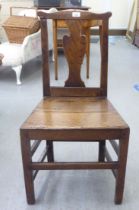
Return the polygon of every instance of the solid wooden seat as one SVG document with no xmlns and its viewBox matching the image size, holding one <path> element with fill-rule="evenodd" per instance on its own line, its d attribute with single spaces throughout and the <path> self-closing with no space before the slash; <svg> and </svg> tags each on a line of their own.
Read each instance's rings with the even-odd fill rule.
<svg viewBox="0 0 139 210">
<path fill-rule="evenodd" d="M 110 102 L 106 99 L 100 99 L 88 97 L 81 98 L 81 97 L 76 98 L 74 97 L 61 97 L 51 98 L 51 97 L 44 100 L 42 100 L 35 110 L 28 119 L 22 127 L 22 128 L 26 129 L 49 129 L 56 130 L 67 129 L 67 130 L 78 129 L 125 129 L 129 127 L 127 125 L 116 111 Z M 53 140 L 55 140 L 55 137 L 53 137 Z M 79 139 L 80 141 L 80 136 Z"/>
<path fill-rule="evenodd" d="M 24 172 L 25 184 L 27 200 L 29 204 L 35 204 L 34 184 L 34 180 L 39 170 L 55 170 L 72 169 L 76 170 L 83 169 L 111 169 L 116 179 L 115 198 L 115 203 L 119 204 L 122 202 L 124 187 L 129 135 L 129 127 L 107 98 L 107 84 L 108 62 L 108 20 L 112 13 L 96 14 L 88 12 L 73 10 L 68 11 L 62 11 L 50 14 L 41 11 L 37 12 L 40 17 L 41 28 L 43 71 L 43 94 L 44 98 L 42 100 L 22 126 L 20 131 L 21 135 L 21 146 Z M 63 37 L 63 46 L 69 69 L 69 74 L 64 86 L 64 87 L 50 87 L 49 64 L 48 42 L 47 23 L 47 19 L 61 20 L 65 21 L 69 29 L 71 35 Z M 90 24 L 90 21 L 97 21 L 101 22 L 101 28 L 100 32 L 101 42 L 101 64 L 100 87 L 85 87 L 85 84 L 80 75 L 82 63 L 85 55 L 86 37 L 84 34 L 84 26 Z M 86 162 L 57 162 L 54 155 L 53 143 L 57 141 L 64 142 L 70 141 L 74 147 L 74 142 L 84 142 L 99 143 L 98 156 L 98 161 Z M 43 154 L 39 160 L 32 159 L 40 143 L 46 141 L 46 145 Z M 113 160 L 108 151 L 106 142 L 110 142 L 117 156 L 117 160 Z M 62 156 L 64 151 L 60 151 Z"/>
</svg>

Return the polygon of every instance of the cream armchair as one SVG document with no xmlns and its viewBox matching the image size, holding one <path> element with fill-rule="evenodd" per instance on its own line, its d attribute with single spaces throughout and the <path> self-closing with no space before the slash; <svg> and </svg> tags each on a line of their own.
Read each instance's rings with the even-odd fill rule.
<svg viewBox="0 0 139 210">
<path fill-rule="evenodd" d="M 41 34 L 40 29 L 39 31 L 33 34 L 26 36 L 22 44 L 20 44 L 5 42 L 1 44 L 0 45 L 0 54 L 2 66 L 11 66 L 12 70 L 14 70 L 16 74 L 16 77 L 17 85 L 19 85 L 21 84 L 21 80 L 20 78 L 23 64 L 31 60 L 40 55 L 41 55 Z M 35 10 L 34 12 L 31 8 L 32 13 L 29 13 L 29 10 L 25 10 L 19 13 L 19 15 L 21 15 L 34 16 L 36 15 Z M 52 35 L 50 36 L 49 45 L 49 49 L 52 49 L 53 47 L 53 42 Z M 48 22 L 48 26 L 50 30 L 49 29 L 48 33 L 52 34 L 52 22 Z M 55 12 L 55 10 L 56 9 L 52 8 L 51 9 L 46 12 Z"/>
<path fill-rule="evenodd" d="M 23 64 L 31 60 L 40 55 L 41 55 L 40 36 L 40 31 L 36 32 L 36 33 L 26 36 L 22 44 L 18 44 L 14 43 L 5 42 L 0 45 L 0 52 L 3 56 L 2 62 L 2 66 L 11 66 L 11 68 L 15 71 L 16 75 L 17 86 L 21 84 L 20 74 L 21 75 L 22 68 Z"/>
</svg>

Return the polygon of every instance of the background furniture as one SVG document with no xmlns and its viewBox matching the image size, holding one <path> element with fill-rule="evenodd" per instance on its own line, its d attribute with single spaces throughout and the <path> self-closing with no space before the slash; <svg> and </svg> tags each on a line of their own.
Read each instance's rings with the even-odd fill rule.
<svg viewBox="0 0 139 210">
<path fill-rule="evenodd" d="M 4 56 L 2 59 L 2 66 L 11 66 L 14 71 L 15 71 L 16 75 L 17 86 L 21 84 L 21 80 L 20 78 L 22 69 L 22 65 L 27 62 L 41 55 L 41 38 L 40 29 L 39 31 L 33 34 L 29 35 L 25 37 L 22 44 L 19 44 L 7 42 L 0 44 L 0 53 Z M 31 9 L 25 8 L 19 12 L 18 15 L 21 16 L 25 16 L 36 17 L 36 11 L 35 9 Z M 53 47 L 53 40 L 52 36 L 50 36 L 49 41 L 49 49 L 52 49 Z M 48 21 L 49 33 L 52 34 L 52 20 Z M 23 9 L 20 7 L 12 7 L 10 11 L 11 11 L 11 14 L 13 14 L 13 9 Z M 54 11 L 54 9 L 49 9 L 51 10 L 47 10 L 48 13 Z"/>
<path fill-rule="evenodd" d="M 65 1 L 67 0 L 55 1 L 46 1 L 43 0 L 39 1 L 35 1 L 35 6 L 39 9 L 45 9 L 47 10 L 51 8 L 52 7 L 54 7 L 56 11 L 59 10 L 76 9 L 78 9 L 85 10 L 85 11 L 89 9 L 89 7 L 81 5 L 81 0 L 71 0 Z M 67 24 L 62 22 L 64 21 L 53 20 L 53 56 L 54 65 L 55 73 L 55 79 L 58 80 L 58 50 L 59 44 L 61 40 L 58 39 L 58 33 L 60 33 L 60 30 L 58 29 L 63 29 L 67 28 L 66 25 Z M 88 79 L 89 77 L 89 64 L 90 46 L 90 29 L 89 27 L 87 32 L 86 30 L 87 45 L 86 46 L 86 56 L 87 60 L 86 65 L 87 71 L 86 75 Z"/>
<path fill-rule="evenodd" d="M 54 1 L 49 0 L 45 1 L 46 0 L 37 0 L 35 1 L 34 2 L 35 6 L 39 9 L 49 9 L 53 7 L 54 7 L 58 10 L 71 9 L 79 9 L 88 10 L 89 8 L 90 7 L 84 6 L 82 5 L 81 0 L 52 0 Z"/>
<path fill-rule="evenodd" d="M 59 45 L 58 41 L 59 41 L 58 37 L 58 33 L 60 33 L 59 29 L 66 29 L 67 34 L 68 32 L 67 25 L 65 21 L 61 20 L 53 20 L 53 42 L 54 48 L 53 46 L 54 60 L 55 76 L 56 81 L 58 78 L 58 49 Z M 83 29 L 84 30 L 84 34 L 86 37 L 86 78 L 89 78 L 89 73 L 90 57 L 90 31 L 91 27 L 99 26 L 100 31 L 101 29 L 101 23 L 98 21 L 91 21 L 90 24 Z M 100 41 L 100 46 L 101 44 L 101 39 Z"/>
<path fill-rule="evenodd" d="M 21 84 L 21 80 L 20 78 L 22 69 L 22 65 L 27 62 L 31 60 L 40 55 L 41 55 L 41 51 L 40 30 L 39 31 L 33 34 L 31 34 L 25 37 L 22 44 L 13 43 L 7 42 L 5 42 L 0 45 L 0 53 L 4 56 L 2 60 L 2 66 L 11 66 L 14 71 L 15 71 L 16 75 L 17 86 Z M 25 16 L 36 17 L 36 10 L 32 9 L 23 9 L 17 14 L 20 16 Z M 10 10 L 10 14 L 12 15 L 12 13 L 14 8 L 13 6 Z M 18 7 L 21 9 L 23 8 Z"/>
<path fill-rule="evenodd" d="M 122 201 L 123 195 L 125 174 L 127 157 L 129 134 L 129 127 L 121 117 L 107 98 L 107 85 L 108 63 L 108 21 L 112 13 L 96 14 L 88 12 L 63 11 L 49 14 L 40 11 L 38 14 L 40 16 L 42 36 L 43 80 L 43 95 L 44 97 L 36 108 L 22 126 L 20 131 L 21 137 L 21 145 L 24 173 L 27 200 L 29 204 L 35 204 L 34 184 L 33 180 L 34 180 L 39 170 L 64 170 L 103 169 L 111 169 L 116 179 L 115 198 L 115 203 L 119 205 Z M 70 32 L 70 36 L 64 36 L 63 41 L 66 59 L 67 59 L 69 70 L 68 78 L 65 82 L 64 87 L 54 87 L 50 86 L 49 67 L 48 51 L 47 26 L 46 19 L 65 20 Z M 102 41 L 101 50 L 101 68 L 100 87 L 86 87 L 80 76 L 81 67 L 85 52 L 86 40 L 82 29 L 93 20 L 101 22 L 102 28 L 100 36 Z M 99 143 L 98 161 L 90 162 L 57 162 L 53 152 L 53 142 L 68 142 L 69 140 L 74 147 L 74 142 L 82 142 Z M 39 160 L 34 159 L 34 155 L 41 142 L 46 142 L 43 154 Z M 107 147 L 106 142 L 110 142 L 117 156 L 117 159 L 112 160 Z M 61 151 L 61 156 L 65 151 Z"/>
<path fill-rule="evenodd" d="M 7 42 L 0 44 L 0 53 L 4 56 L 2 60 L 2 66 L 11 66 L 14 71 L 15 71 L 16 75 L 17 86 L 21 84 L 21 80 L 20 78 L 22 69 L 22 65 L 27 62 L 31 60 L 40 55 L 41 55 L 40 38 L 40 29 L 39 31 L 33 34 L 26 36 L 22 44 L 11 43 Z"/>
<path fill-rule="evenodd" d="M 136 19 L 135 32 L 135 38 L 134 36 L 133 44 L 137 46 L 138 48 L 139 46 L 139 0 L 137 0 L 137 10 Z"/>
</svg>

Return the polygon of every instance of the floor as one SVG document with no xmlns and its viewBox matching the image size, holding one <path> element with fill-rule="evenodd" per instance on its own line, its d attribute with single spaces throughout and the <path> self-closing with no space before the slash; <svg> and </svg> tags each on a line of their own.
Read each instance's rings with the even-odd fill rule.
<svg viewBox="0 0 139 210">
<path fill-rule="evenodd" d="M 35 181 L 36 199 L 36 204 L 31 206 L 27 205 L 26 200 L 24 186 L 20 147 L 19 128 L 28 115 L 37 104 L 42 97 L 41 66 L 40 58 L 34 61 L 25 65 L 22 74 L 22 86 L 16 86 L 15 81 L 15 74 L 10 68 L 0 70 L 0 140 L 1 144 L 0 149 L 0 210 L 94 210 L 134 210 L 139 209 L 139 159 L 137 158 L 139 153 L 138 139 L 139 127 L 139 91 L 133 86 L 139 84 L 139 49 L 132 45 L 123 37 L 114 38 L 110 37 L 109 44 L 109 74 L 108 97 L 127 122 L 131 128 L 130 141 L 124 198 L 122 205 L 115 205 L 113 201 L 114 197 L 114 192 L 115 182 L 112 173 L 109 171 L 92 170 L 94 171 L 48 171 L 40 172 Z M 96 146 L 88 144 L 86 146 L 82 143 L 75 144 L 74 150 L 71 143 L 63 144 L 58 143 L 54 145 L 55 156 L 57 160 L 84 160 L 96 158 Z M 97 80 L 93 84 L 97 85 L 99 76 L 97 66 L 98 61 L 97 56 L 99 53 L 99 42 L 91 44 L 91 53 L 93 56 L 91 63 L 92 68 L 90 75 L 91 80 L 85 82 L 89 86 L 96 75 Z M 65 73 L 59 70 L 59 78 L 58 82 L 54 82 L 54 74 L 52 70 L 51 75 L 53 84 L 62 84 L 65 77 Z M 65 67 L 65 62 L 62 53 L 59 58 L 59 66 Z M 85 79 L 85 73 L 83 70 L 82 75 Z M 61 151 L 64 151 L 63 156 L 61 156 Z M 50 64 L 53 68 L 53 63 Z"/>
</svg>

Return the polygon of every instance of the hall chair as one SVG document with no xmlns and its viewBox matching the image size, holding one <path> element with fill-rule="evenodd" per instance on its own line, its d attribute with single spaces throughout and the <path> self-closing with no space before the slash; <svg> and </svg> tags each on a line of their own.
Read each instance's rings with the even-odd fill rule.
<svg viewBox="0 0 139 210">
<path fill-rule="evenodd" d="M 43 98 L 36 108 L 23 124 L 20 129 L 21 141 L 21 147 L 23 164 L 26 195 L 28 204 L 35 204 L 34 180 L 39 170 L 86 170 L 99 169 L 103 170 L 107 169 L 112 170 L 116 181 L 115 192 L 115 203 L 118 204 L 122 203 L 123 196 L 127 158 L 129 135 L 129 127 L 107 98 L 108 51 L 108 24 L 111 13 L 96 14 L 86 11 L 79 11 L 69 10 L 65 11 L 60 11 L 52 14 L 48 14 L 38 10 L 38 16 L 40 17 L 42 49 L 43 71 Z M 48 42 L 47 19 L 61 20 L 65 21 L 71 34 L 63 37 L 63 46 L 69 69 L 69 75 L 63 87 L 55 87 L 50 86 L 50 78 L 48 52 Z M 82 29 L 89 25 L 96 21 L 101 25 L 101 64 L 100 87 L 85 87 L 85 84 L 80 75 L 82 62 L 85 54 L 86 37 L 85 37 Z M 73 146 L 75 142 L 81 142 L 93 144 L 98 143 L 98 161 L 80 162 L 63 162 L 57 162 L 54 152 L 57 148 L 53 148 L 53 142 L 68 142 L 70 141 Z M 41 160 L 34 160 L 34 155 L 39 150 L 40 144 L 45 147 Z M 113 150 L 118 159 L 113 160 L 108 150 L 111 143 Z M 61 151 L 61 156 L 65 151 Z M 65 71 L 64 67 L 61 71 Z"/>
</svg>

